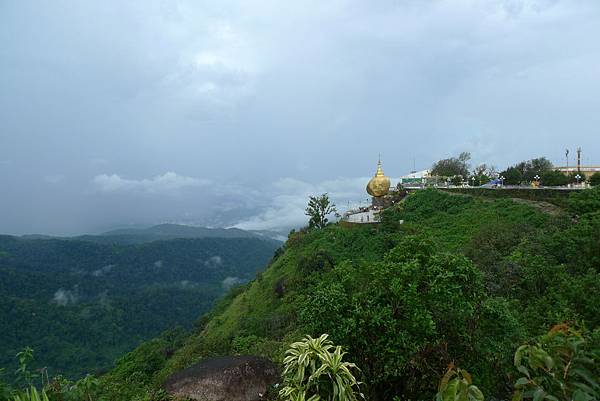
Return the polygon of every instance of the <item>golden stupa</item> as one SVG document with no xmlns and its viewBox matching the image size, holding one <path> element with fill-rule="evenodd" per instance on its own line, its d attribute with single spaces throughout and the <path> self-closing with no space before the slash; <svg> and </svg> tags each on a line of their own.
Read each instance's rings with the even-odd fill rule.
<svg viewBox="0 0 600 401">
<path fill-rule="evenodd" d="M 374 197 L 381 197 L 387 195 L 389 191 L 390 185 L 390 181 L 389 177 L 385 176 L 383 172 L 380 159 L 378 165 L 377 171 L 375 175 L 369 182 L 366 189 L 369 194 Z"/>
</svg>

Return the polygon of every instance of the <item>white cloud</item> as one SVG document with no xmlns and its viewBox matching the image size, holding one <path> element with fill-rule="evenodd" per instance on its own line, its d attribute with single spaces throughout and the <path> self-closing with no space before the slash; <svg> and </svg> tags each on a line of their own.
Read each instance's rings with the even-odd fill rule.
<svg viewBox="0 0 600 401">
<path fill-rule="evenodd" d="M 178 175 L 172 171 L 149 179 L 141 179 L 139 180 L 123 178 L 116 174 L 100 174 L 93 178 L 93 185 L 97 191 L 106 193 L 123 191 L 140 192 L 154 194 L 172 194 L 177 193 L 185 188 L 206 186 L 210 184 L 209 180 Z"/>
<path fill-rule="evenodd" d="M 283 231 L 307 225 L 308 218 L 304 212 L 307 205 L 309 196 L 319 195 L 326 192 L 336 205 L 339 212 L 368 202 L 368 196 L 365 190 L 369 177 L 357 177 L 355 178 L 344 178 L 329 180 L 314 184 L 293 178 L 284 178 L 272 184 L 265 194 L 265 203 L 262 209 L 258 214 L 242 220 L 233 226 L 241 229 L 252 230 L 272 230 Z"/>
<path fill-rule="evenodd" d="M 95 277 L 100 277 L 110 272 L 115 265 L 111 264 L 104 266 L 92 272 L 92 275 Z"/>
<path fill-rule="evenodd" d="M 187 280 L 183 280 L 179 282 L 179 284 L 180 288 L 185 290 L 188 289 L 193 289 L 197 287 L 198 287 L 198 283 Z"/>
<path fill-rule="evenodd" d="M 217 268 L 221 266 L 223 262 L 222 263 L 222 258 L 218 255 L 216 255 L 211 257 L 207 260 L 204 263 L 205 266 L 211 268 Z"/>
<path fill-rule="evenodd" d="M 222 287 L 226 290 L 228 290 L 234 286 L 243 283 L 243 282 L 244 281 L 237 277 L 232 277 L 230 276 L 225 278 L 222 282 Z"/>
<path fill-rule="evenodd" d="M 61 288 L 56 291 L 52 300 L 52 301 L 60 306 L 66 306 L 70 304 L 77 304 L 78 298 L 75 287 L 75 291 L 65 290 Z"/>
</svg>

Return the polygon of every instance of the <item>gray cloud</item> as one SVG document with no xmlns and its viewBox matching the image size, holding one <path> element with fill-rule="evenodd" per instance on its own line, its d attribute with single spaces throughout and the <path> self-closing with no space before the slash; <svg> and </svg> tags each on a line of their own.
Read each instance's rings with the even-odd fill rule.
<svg viewBox="0 0 600 401">
<path fill-rule="evenodd" d="M 210 184 L 209 180 L 183 176 L 178 175 L 172 172 L 168 172 L 164 174 L 156 176 L 150 179 L 142 179 L 138 180 L 132 179 L 125 179 L 116 174 L 109 175 L 105 174 L 97 175 L 93 180 L 93 184 L 98 191 L 105 192 L 128 191 L 137 191 L 149 193 L 164 193 L 169 194 L 178 193 L 181 189 L 189 187 L 200 187 Z"/>
<path fill-rule="evenodd" d="M 317 184 L 313 184 L 291 178 L 282 179 L 272 185 L 264 199 L 264 204 L 259 213 L 248 217 L 232 226 L 243 229 L 266 230 L 287 230 L 305 225 L 308 219 L 304 213 L 309 196 L 327 192 L 332 201 L 336 203 L 340 211 L 366 202 L 367 196 L 365 192 L 365 186 L 370 178 L 366 177 L 361 178 L 349 178 L 325 181 Z"/>
<path fill-rule="evenodd" d="M 594 0 L 423 0 L 365 2 L 348 0 L 322 1 L 157 1 L 105 2 L 4 2 L 0 7 L 0 177 L 1 187 L 0 232 L 67 234 L 102 231 L 117 225 L 169 222 L 273 228 L 304 223 L 303 208 L 309 192 L 330 192 L 339 205 L 365 198 L 363 178 L 371 174 L 379 152 L 387 174 L 397 176 L 429 166 L 436 160 L 464 150 L 473 152 L 474 161 L 502 166 L 543 154 L 560 164 L 565 147 L 583 147 L 585 163 L 600 164 L 598 136 L 600 92 L 600 49 L 595 41 L 600 34 L 600 3 Z"/>
</svg>

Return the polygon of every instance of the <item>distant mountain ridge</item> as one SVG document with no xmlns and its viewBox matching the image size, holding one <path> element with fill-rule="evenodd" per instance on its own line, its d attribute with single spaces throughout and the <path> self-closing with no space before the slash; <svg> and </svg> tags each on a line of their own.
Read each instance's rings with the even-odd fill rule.
<svg viewBox="0 0 600 401">
<path fill-rule="evenodd" d="M 144 228 L 125 228 L 112 230 L 96 235 L 89 234 L 70 237 L 57 237 L 38 234 L 34 234 L 21 236 L 21 238 L 30 240 L 49 239 L 77 240 L 100 243 L 138 244 L 155 241 L 190 238 L 256 238 L 268 241 L 274 241 L 281 242 L 285 239 L 280 233 L 265 231 L 248 231 L 237 228 L 212 228 L 166 223 Z"/>
<path fill-rule="evenodd" d="M 151 235 L 184 238 L 204 238 L 208 237 L 229 238 L 252 238 L 258 236 L 250 232 L 235 228 L 212 228 L 174 224 L 160 224 L 148 228 L 138 229 L 122 229 L 112 230 L 101 234 L 102 236 L 135 235 Z"/>
</svg>

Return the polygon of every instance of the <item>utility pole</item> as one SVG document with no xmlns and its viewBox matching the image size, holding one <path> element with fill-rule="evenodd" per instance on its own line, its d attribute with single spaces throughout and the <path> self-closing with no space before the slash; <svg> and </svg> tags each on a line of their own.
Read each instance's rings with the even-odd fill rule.
<svg viewBox="0 0 600 401">
<path fill-rule="evenodd" d="M 581 149 L 582 148 L 578 147 L 577 152 L 577 171 L 580 172 L 581 170 Z"/>
</svg>

